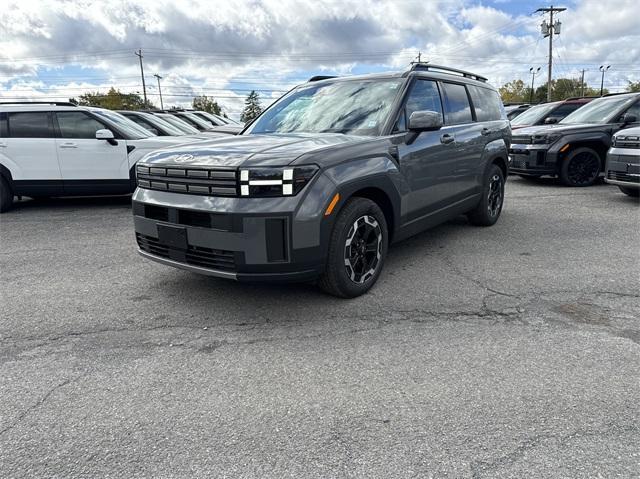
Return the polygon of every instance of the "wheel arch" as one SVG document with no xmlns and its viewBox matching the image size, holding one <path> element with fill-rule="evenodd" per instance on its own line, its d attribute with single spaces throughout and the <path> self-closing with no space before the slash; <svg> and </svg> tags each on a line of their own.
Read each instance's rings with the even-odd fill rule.
<svg viewBox="0 0 640 479">
<path fill-rule="evenodd" d="M 396 221 L 393 204 L 387 193 L 381 188 L 374 186 L 368 186 L 356 190 L 348 196 L 342 206 L 350 199 L 356 197 L 369 199 L 378 205 L 384 214 L 389 234 L 389 243 L 392 242 L 396 225 Z"/>
</svg>

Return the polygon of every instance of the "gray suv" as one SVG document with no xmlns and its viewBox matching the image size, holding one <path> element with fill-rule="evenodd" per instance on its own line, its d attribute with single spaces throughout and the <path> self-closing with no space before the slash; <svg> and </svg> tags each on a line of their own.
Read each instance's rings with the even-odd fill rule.
<svg viewBox="0 0 640 479">
<path fill-rule="evenodd" d="M 499 95 L 481 76 L 459 70 L 427 64 L 414 64 L 408 72 L 340 78 L 315 77 L 281 97 L 238 136 L 163 150 L 146 156 L 136 167 L 138 187 L 133 197 L 134 224 L 140 255 L 157 262 L 203 274 L 239 280 L 298 281 L 316 280 L 324 290 L 339 297 L 354 297 L 364 293 L 377 281 L 383 267 L 388 245 L 464 213 L 474 225 L 491 226 L 499 219 L 504 197 L 510 129 Z"/>
</svg>

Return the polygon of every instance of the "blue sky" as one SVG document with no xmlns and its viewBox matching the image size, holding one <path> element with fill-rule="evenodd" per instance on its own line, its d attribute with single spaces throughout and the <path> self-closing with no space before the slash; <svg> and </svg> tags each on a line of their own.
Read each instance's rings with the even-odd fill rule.
<svg viewBox="0 0 640 479">
<path fill-rule="evenodd" d="M 314 74 L 353 74 L 404 69 L 420 50 L 425 60 L 471 70 L 487 76 L 496 87 L 517 77 L 529 82 L 529 67 L 543 67 L 537 81 L 546 82 L 547 41 L 538 33 L 541 16 L 532 12 L 545 3 L 539 2 L 492 0 L 481 1 L 465 0 L 354 0 L 305 2 L 293 0 L 188 1 L 184 0 L 122 0 L 108 3 L 86 0 L 20 2 L 9 0 L 9 8 L 0 10 L 0 97 L 7 99 L 64 99 L 90 91 L 105 92 L 112 86 L 126 92 L 142 92 L 138 60 L 133 51 L 143 48 L 148 97 L 159 105 L 155 72 L 163 76 L 162 85 L 165 105 L 187 105 L 197 93 L 215 97 L 233 117 L 240 114 L 243 99 L 251 88 L 258 90 L 266 103 Z M 588 84 L 600 85 L 599 64 L 612 64 L 605 85 L 613 91 L 624 89 L 628 81 L 637 81 L 640 76 L 640 31 L 635 20 L 635 0 L 594 1 L 584 0 L 561 3 L 568 10 L 558 16 L 563 24 L 562 34 L 555 38 L 554 77 L 578 77 L 583 67 Z"/>
</svg>

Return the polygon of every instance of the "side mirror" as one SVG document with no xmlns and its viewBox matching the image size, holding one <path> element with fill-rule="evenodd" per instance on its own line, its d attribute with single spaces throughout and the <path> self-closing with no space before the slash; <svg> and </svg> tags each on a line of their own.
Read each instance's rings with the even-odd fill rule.
<svg viewBox="0 0 640 479">
<path fill-rule="evenodd" d="M 547 118 L 546 118 L 544 122 L 544 124 L 554 124 L 559 122 L 561 118 L 557 117 L 551 116 Z"/>
<path fill-rule="evenodd" d="M 624 113 L 626 114 L 622 115 L 620 119 L 622 123 L 626 124 L 633 123 L 637 122 L 638 121 L 636 115 L 635 115 L 631 113 Z"/>
<path fill-rule="evenodd" d="M 440 129 L 443 125 L 442 114 L 434 111 L 426 110 L 422 111 L 416 111 L 411 114 L 408 121 L 408 133 L 405 140 L 406 144 L 410 144 L 414 142 L 422 131 L 434 131 Z"/>
<path fill-rule="evenodd" d="M 101 129 L 96 131 L 95 138 L 98 140 L 104 140 L 111 144 L 112 145 L 116 145 L 118 144 L 114 137 L 114 135 L 112 131 L 108 129 Z"/>
</svg>

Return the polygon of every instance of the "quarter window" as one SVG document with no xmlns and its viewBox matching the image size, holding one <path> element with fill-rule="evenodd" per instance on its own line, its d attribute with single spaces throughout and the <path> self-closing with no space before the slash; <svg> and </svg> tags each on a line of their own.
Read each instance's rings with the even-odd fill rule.
<svg viewBox="0 0 640 479">
<path fill-rule="evenodd" d="M 463 85 L 448 83 L 443 83 L 444 87 L 445 123 L 448 124 L 455 124 L 468 123 L 473 121 L 470 105 L 465 86 Z"/>
<path fill-rule="evenodd" d="M 502 116 L 500 105 L 501 101 L 497 93 L 493 90 L 476 86 L 470 85 L 468 87 L 473 103 L 477 121 L 485 121 L 500 120 Z"/>
<path fill-rule="evenodd" d="M 48 112 L 23 112 L 9 113 L 8 118 L 8 126 L 9 136 L 16 138 L 51 138 L 53 137 L 50 125 Z"/>
<path fill-rule="evenodd" d="M 103 123 L 82 112 L 71 112 L 57 112 L 56 114 L 61 136 L 62 138 L 85 139 L 95 139 L 96 130 L 104 129 L 106 128 Z"/>
</svg>

